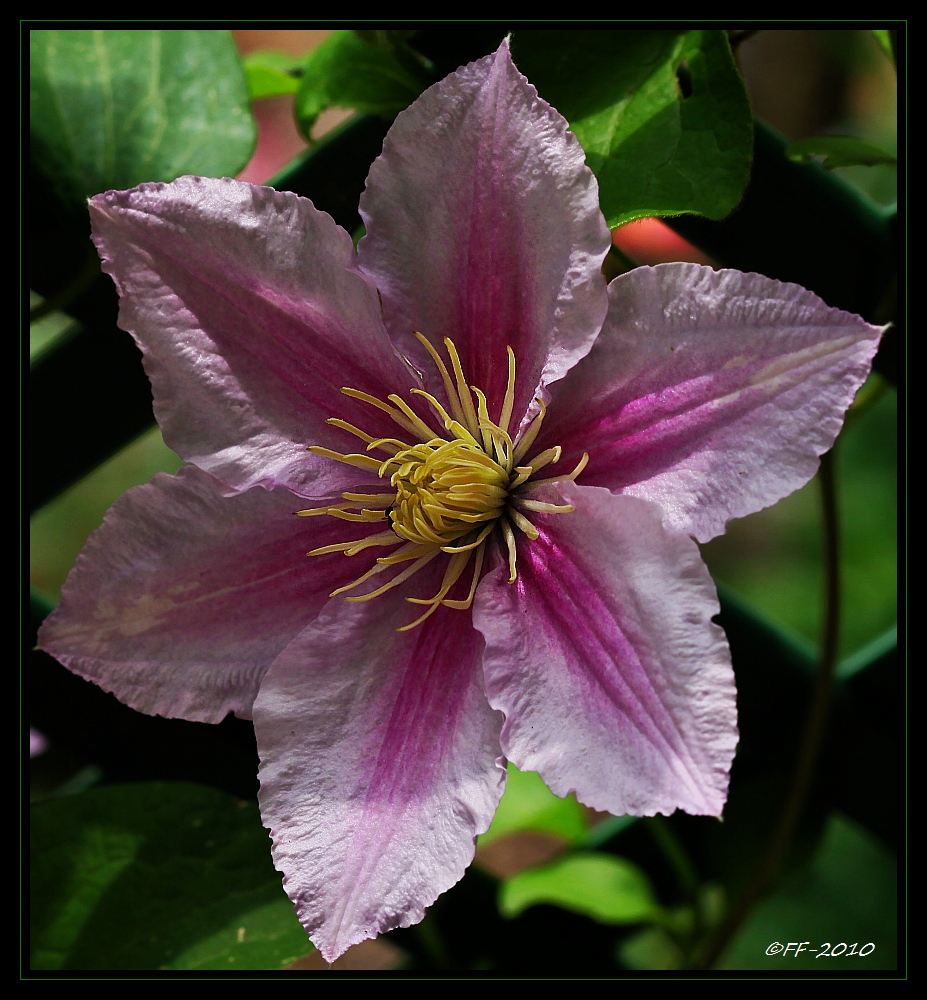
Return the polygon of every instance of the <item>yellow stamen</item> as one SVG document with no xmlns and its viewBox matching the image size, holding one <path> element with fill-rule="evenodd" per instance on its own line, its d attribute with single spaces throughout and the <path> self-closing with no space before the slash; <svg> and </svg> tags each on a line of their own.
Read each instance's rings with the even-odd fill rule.
<svg viewBox="0 0 927 1000">
<path fill-rule="evenodd" d="M 548 483 L 568 481 L 574 481 L 581 473 L 589 461 L 589 457 L 588 453 L 584 453 L 581 459 L 572 472 L 567 475 L 538 480 L 531 480 L 531 487 Z"/>
<path fill-rule="evenodd" d="M 342 551 L 349 556 L 356 554 L 366 548 L 370 547 L 399 544 L 399 540 L 392 531 L 387 531 L 355 541 L 331 544 L 311 550 L 307 555 L 312 556 Z"/>
<path fill-rule="evenodd" d="M 532 466 L 518 466 L 512 471 L 516 474 L 511 480 L 509 484 L 509 489 L 512 490 L 529 479 L 533 472 Z"/>
<path fill-rule="evenodd" d="M 546 406 L 540 398 L 536 400 L 539 405 L 540 409 L 538 413 L 526 429 L 525 433 L 521 436 L 512 456 L 514 465 L 519 465 L 536 438 L 546 413 Z"/>
<path fill-rule="evenodd" d="M 395 439 L 387 439 L 385 438 L 374 440 L 372 436 L 346 421 L 336 418 L 328 418 L 326 422 L 341 429 L 348 431 L 368 443 L 368 450 L 377 447 L 394 454 L 396 451 L 409 446 L 403 442 Z M 391 447 L 385 447 L 388 442 Z"/>
<path fill-rule="evenodd" d="M 448 371 L 441 357 L 431 343 L 420 333 L 416 331 L 415 336 L 425 347 L 434 361 L 441 375 L 452 411 L 457 421 L 463 426 L 466 422 L 466 418 L 461 405 L 459 396 L 453 385 Z"/>
<path fill-rule="evenodd" d="M 424 554 L 409 567 L 400 573 L 386 584 L 376 590 L 364 595 L 345 598 L 346 601 L 357 602 L 367 601 L 376 597 L 395 587 L 410 577 L 439 554 L 440 549 L 433 549 Z M 375 569 L 380 570 L 387 568 L 378 563 Z M 356 586 L 356 582 L 350 587 Z"/>
<path fill-rule="evenodd" d="M 511 527 L 506 519 L 501 519 L 500 523 L 508 553 L 509 574 L 508 583 L 514 583 L 517 578 L 516 565 L 516 558 L 517 554 L 515 537 Z"/>
<path fill-rule="evenodd" d="M 517 497 L 512 497 L 512 503 L 519 507 L 530 510 L 553 513 L 569 513 L 575 510 L 574 505 L 559 505 Z"/>
<path fill-rule="evenodd" d="M 535 540 L 539 537 L 539 533 L 536 527 L 525 517 L 515 509 L 510 507 L 507 511 L 508 516 L 517 527 L 531 539 Z"/>
<path fill-rule="evenodd" d="M 470 607 L 472 604 L 476 588 L 478 584 L 484 558 L 485 546 L 481 546 L 478 550 L 476 554 L 469 592 L 467 597 L 463 600 L 456 600 L 446 599 L 441 602 L 444 606 L 459 610 L 464 610 Z"/>
<path fill-rule="evenodd" d="M 465 419 L 462 421 L 475 437 L 478 430 L 478 423 L 474 409 L 468 385 L 463 373 L 460 361 L 455 346 L 449 338 L 445 338 L 444 342 L 453 368 L 456 381 L 457 393 L 461 403 Z"/>
<path fill-rule="evenodd" d="M 428 607 L 424 614 L 397 630 L 409 632 L 443 607 L 462 610 L 471 607 L 483 570 L 487 546 L 494 532 L 506 549 L 510 583 L 517 579 L 517 530 L 531 541 L 540 538 L 539 530 L 521 511 L 536 512 L 543 515 L 570 513 L 574 507 L 530 499 L 524 492 L 541 483 L 575 480 L 589 459 L 586 454 L 570 475 L 540 480 L 534 478 L 539 470 L 561 459 L 561 446 L 552 446 L 528 459 L 546 413 L 546 405 L 538 398 L 539 410 L 518 440 L 510 432 L 515 400 L 515 354 L 507 347 L 508 371 L 498 422 L 491 418 L 485 394 L 477 387 L 468 385 L 456 347 L 448 337 L 444 341 L 449 367 L 434 346 L 421 333 L 416 333 L 441 374 L 449 409 L 425 389 L 413 388 L 408 395 L 423 397 L 429 409 L 422 411 L 427 420 L 396 394 L 388 395 L 388 403 L 358 389 L 342 388 L 344 394 L 383 411 L 409 436 L 408 441 L 393 437 L 375 437 L 339 417 L 327 422 L 367 443 L 367 451 L 386 452 L 386 459 L 311 445 L 310 452 L 363 470 L 389 483 L 389 491 L 364 490 L 342 493 L 342 501 L 296 512 L 302 517 L 324 515 L 351 522 L 387 524 L 390 528 L 360 539 L 314 548 L 309 556 L 340 552 L 350 557 L 372 547 L 394 547 L 390 554 L 378 557 L 370 568 L 351 583 L 332 591 L 332 597 L 351 591 L 384 572 L 394 571 L 388 582 L 367 593 L 344 598 L 355 603 L 373 599 L 406 582 L 443 552 L 448 557 L 441 584 L 432 598 L 407 597 L 408 602 Z M 467 597 L 453 600 L 447 596 L 472 564 Z M 444 425 L 443 437 L 430 427 L 428 419 Z"/>
<path fill-rule="evenodd" d="M 392 394 L 387 398 L 391 401 L 398 407 L 420 434 L 422 442 L 426 442 L 434 438 L 434 431 L 423 422 L 397 394 Z"/>
<path fill-rule="evenodd" d="M 508 373 L 506 390 L 503 401 L 502 409 L 498 423 L 499 427 L 502 431 L 507 433 L 509 430 L 509 423 L 514 403 L 515 381 L 515 357 L 514 352 L 510 346 L 507 347 L 508 361 Z"/>
<path fill-rule="evenodd" d="M 372 470 L 379 468 L 380 462 L 368 456 L 357 454 L 341 454 L 330 449 L 318 446 L 310 446 L 307 450 L 314 454 L 333 459 L 342 463 L 363 469 Z"/>
<path fill-rule="evenodd" d="M 386 413 L 395 422 L 414 437 L 418 437 L 418 433 L 414 426 L 407 421 L 403 415 L 392 407 L 376 398 L 366 393 L 346 387 L 344 387 L 340 390 L 347 396 L 358 399 L 367 403 Z"/>
</svg>

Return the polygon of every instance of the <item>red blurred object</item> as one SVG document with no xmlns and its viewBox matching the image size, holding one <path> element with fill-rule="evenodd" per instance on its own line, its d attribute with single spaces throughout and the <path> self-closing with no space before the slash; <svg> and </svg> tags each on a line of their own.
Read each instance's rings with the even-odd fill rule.
<svg viewBox="0 0 927 1000">
<path fill-rule="evenodd" d="M 643 265 L 650 265 L 669 262 L 689 262 L 711 266 L 715 268 L 719 266 L 713 259 L 680 236 L 661 221 L 655 218 L 645 218 L 627 224 L 615 230 L 612 236 L 614 246 L 634 262 Z"/>
</svg>

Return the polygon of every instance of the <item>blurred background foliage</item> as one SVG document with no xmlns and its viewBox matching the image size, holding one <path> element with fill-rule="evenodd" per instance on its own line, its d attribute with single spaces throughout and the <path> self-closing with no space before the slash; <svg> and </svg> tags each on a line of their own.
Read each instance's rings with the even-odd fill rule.
<svg viewBox="0 0 927 1000">
<path fill-rule="evenodd" d="M 772 508 L 736 522 L 702 551 L 724 596 L 724 616 L 738 673 L 743 736 L 724 825 L 685 816 L 644 820 L 599 816 L 570 799 L 554 799 L 537 776 L 511 770 L 507 794 L 465 880 L 437 901 L 423 924 L 349 950 L 335 968 L 481 971 L 619 975 L 699 966 L 699 948 L 714 934 L 760 861 L 797 756 L 822 624 L 823 567 L 820 489 L 815 481 Z M 33 928 L 35 969 L 323 969 L 298 927 L 269 864 L 266 837 L 255 812 L 239 808 L 255 791 L 250 726 L 231 719 L 203 738 L 186 723 L 137 716 L 40 656 L 33 659 L 34 723 L 48 735 L 50 747 L 31 762 L 37 890 Z M 893 631 L 897 613 L 897 394 L 890 381 L 875 373 L 861 392 L 836 449 L 842 592 L 839 687 L 826 749 L 790 848 L 767 891 L 740 923 L 713 968 L 730 970 L 855 972 L 896 969 L 895 890 L 897 736 Z M 350 125 L 355 109 L 390 117 L 435 76 L 493 47 L 494 32 L 448 28 L 416 43 L 414 32 L 318 30 L 246 29 L 233 32 L 252 97 L 258 137 L 255 152 L 238 176 L 262 184 Z M 875 165 L 838 167 L 832 172 L 872 205 L 890 209 L 897 197 L 897 86 L 888 33 L 857 29 L 748 29 L 728 32 L 754 116 L 791 142 L 822 136 L 855 136 L 886 154 Z M 121 492 L 181 465 L 154 426 L 34 511 L 30 525 L 34 617 L 53 605 L 83 543 Z M 682 225 L 644 218 L 615 230 L 616 264 L 719 259 Z M 79 335 L 81 327 L 46 289 L 31 299 L 30 360 L 34 365 Z M 226 823 L 228 861 L 215 863 L 214 842 L 192 830 L 174 854 L 149 867 L 171 839 L 172 814 L 200 815 L 207 832 Z M 768 955 L 768 944 L 793 941 L 876 944 L 867 956 Z M 371 74 L 392 74 L 390 88 L 334 80 L 340 52 L 361 60 Z M 809 219 L 788 219 L 794 242 L 807 240 Z M 185 917 L 198 893 L 209 897 L 202 920 Z M 200 863 L 175 859 L 210 859 L 186 894 L 177 891 Z M 154 902 L 132 915 L 126 901 L 141 890 Z M 115 926 L 126 937 L 121 950 L 109 946 Z"/>
</svg>

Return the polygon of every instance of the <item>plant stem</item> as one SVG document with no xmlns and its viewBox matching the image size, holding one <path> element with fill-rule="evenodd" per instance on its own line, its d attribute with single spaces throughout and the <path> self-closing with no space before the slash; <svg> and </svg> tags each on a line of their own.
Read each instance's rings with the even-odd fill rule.
<svg viewBox="0 0 927 1000">
<path fill-rule="evenodd" d="M 674 873 L 681 889 L 684 903 L 692 908 L 693 921 L 690 933 L 685 935 L 685 940 L 678 940 L 677 944 L 686 956 L 691 955 L 707 929 L 701 891 L 699 875 L 688 854 L 676 835 L 666 817 L 659 814 L 645 819 L 647 829 L 660 849 Z"/>
<path fill-rule="evenodd" d="M 729 911 L 693 968 L 711 969 L 728 946 L 754 907 L 764 896 L 783 860 L 797 828 L 811 785 L 827 726 L 837 661 L 840 617 L 839 535 L 835 480 L 834 454 L 832 450 L 822 457 L 819 475 L 822 507 L 824 582 L 824 613 L 820 659 L 809 712 L 792 781 L 777 824 L 767 847 L 748 886 Z"/>
</svg>

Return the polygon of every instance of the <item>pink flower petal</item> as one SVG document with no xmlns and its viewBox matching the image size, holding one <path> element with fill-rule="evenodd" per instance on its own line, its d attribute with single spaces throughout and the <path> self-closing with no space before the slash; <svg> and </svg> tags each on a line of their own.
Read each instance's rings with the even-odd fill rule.
<svg viewBox="0 0 927 1000">
<path fill-rule="evenodd" d="M 462 612 L 441 608 L 419 628 L 399 634 L 395 628 L 409 622 L 422 609 L 403 600 L 410 592 L 421 597 L 441 579 L 427 567 L 405 586 L 367 602 L 352 605 L 336 599 L 317 621 L 289 645 L 265 675 L 253 712 L 261 760 L 261 810 L 274 842 L 274 860 L 301 921 L 326 960 L 333 961 L 351 945 L 387 930 L 417 923 L 433 900 L 460 879 L 474 854 L 474 837 L 487 829 L 503 789 L 504 769 L 498 765 L 500 716 L 485 703 L 480 666 L 482 639 Z"/>
<path fill-rule="evenodd" d="M 331 590 L 356 578 L 372 564 L 374 555 L 366 551 L 350 559 L 339 553 L 307 559 L 308 549 L 360 536 L 370 527 L 319 517 L 306 519 L 293 516 L 306 503 L 283 488 L 271 492 L 258 488 L 228 499 L 221 495 L 221 483 L 192 467 L 184 467 L 176 477 L 162 475 L 122 496 L 107 514 L 103 526 L 91 536 L 65 586 L 60 604 L 41 627 L 38 645 L 72 670 L 141 712 L 216 723 L 231 711 L 246 718 L 269 663 L 327 604 Z"/>
<path fill-rule="evenodd" d="M 542 385 L 561 378 L 590 348 L 605 314 L 606 305 L 600 268 L 611 239 L 598 205 L 598 186 L 566 121 L 543 101 L 513 65 L 506 43 L 495 54 L 466 66 L 427 91 L 397 119 L 371 169 L 360 210 L 369 231 L 358 247 L 361 267 L 373 277 L 382 295 L 386 322 L 394 341 L 426 372 L 433 369 L 411 332 L 420 331 L 435 344 L 449 336 L 459 349 L 468 381 L 485 391 L 493 418 L 499 413 L 506 383 L 506 345 L 512 346 L 518 362 L 518 385 L 513 413 L 516 426 Z"/>
<path fill-rule="evenodd" d="M 553 792 L 561 796 L 573 791 L 586 805 L 616 814 L 649 815 L 682 809 L 695 814 L 719 814 L 725 802 L 729 769 L 736 743 L 735 688 L 728 648 L 722 630 L 710 621 L 718 609 L 714 587 L 695 545 L 685 534 L 665 530 L 657 505 L 598 489 L 565 484 L 558 492 L 576 507 L 574 513 L 531 517 L 541 532 L 540 540 L 519 542 L 517 582 L 507 584 L 507 567 L 498 567 L 485 577 L 477 592 L 473 622 L 486 638 L 484 665 L 488 701 L 507 717 L 502 733 L 502 750 L 520 768 L 539 772 Z"/>
<path fill-rule="evenodd" d="M 332 415 L 356 421 L 360 404 L 340 394 L 346 385 L 380 396 L 416 385 L 416 379 L 395 353 L 382 326 L 376 289 L 357 269 L 350 237 L 304 198 L 235 181 L 185 177 L 170 184 L 145 184 L 131 191 L 103 193 L 89 202 L 95 241 L 120 293 L 120 325 L 133 334 L 142 350 L 154 393 L 156 416 L 168 443 L 184 458 L 216 476 L 234 492 L 256 485 L 284 485 L 307 496 L 339 489 L 343 470 L 335 462 L 306 453 L 309 443 L 353 450 L 357 441 L 324 423 Z M 376 436 L 395 434 L 395 425 L 373 407 L 364 407 L 364 428 Z"/>
<path fill-rule="evenodd" d="M 565 447 L 560 467 L 568 468 L 587 450 L 591 457 L 581 482 L 656 501 L 663 507 L 667 524 L 705 541 L 723 532 L 727 521 L 766 507 L 804 485 L 816 472 L 820 455 L 830 448 L 843 422 L 845 411 L 868 373 L 881 331 L 854 315 L 831 308 L 805 289 L 756 275 L 681 263 L 635 270 L 614 280 L 609 287 L 610 312 L 591 354 L 557 386 L 540 441 Z"/>
</svg>

